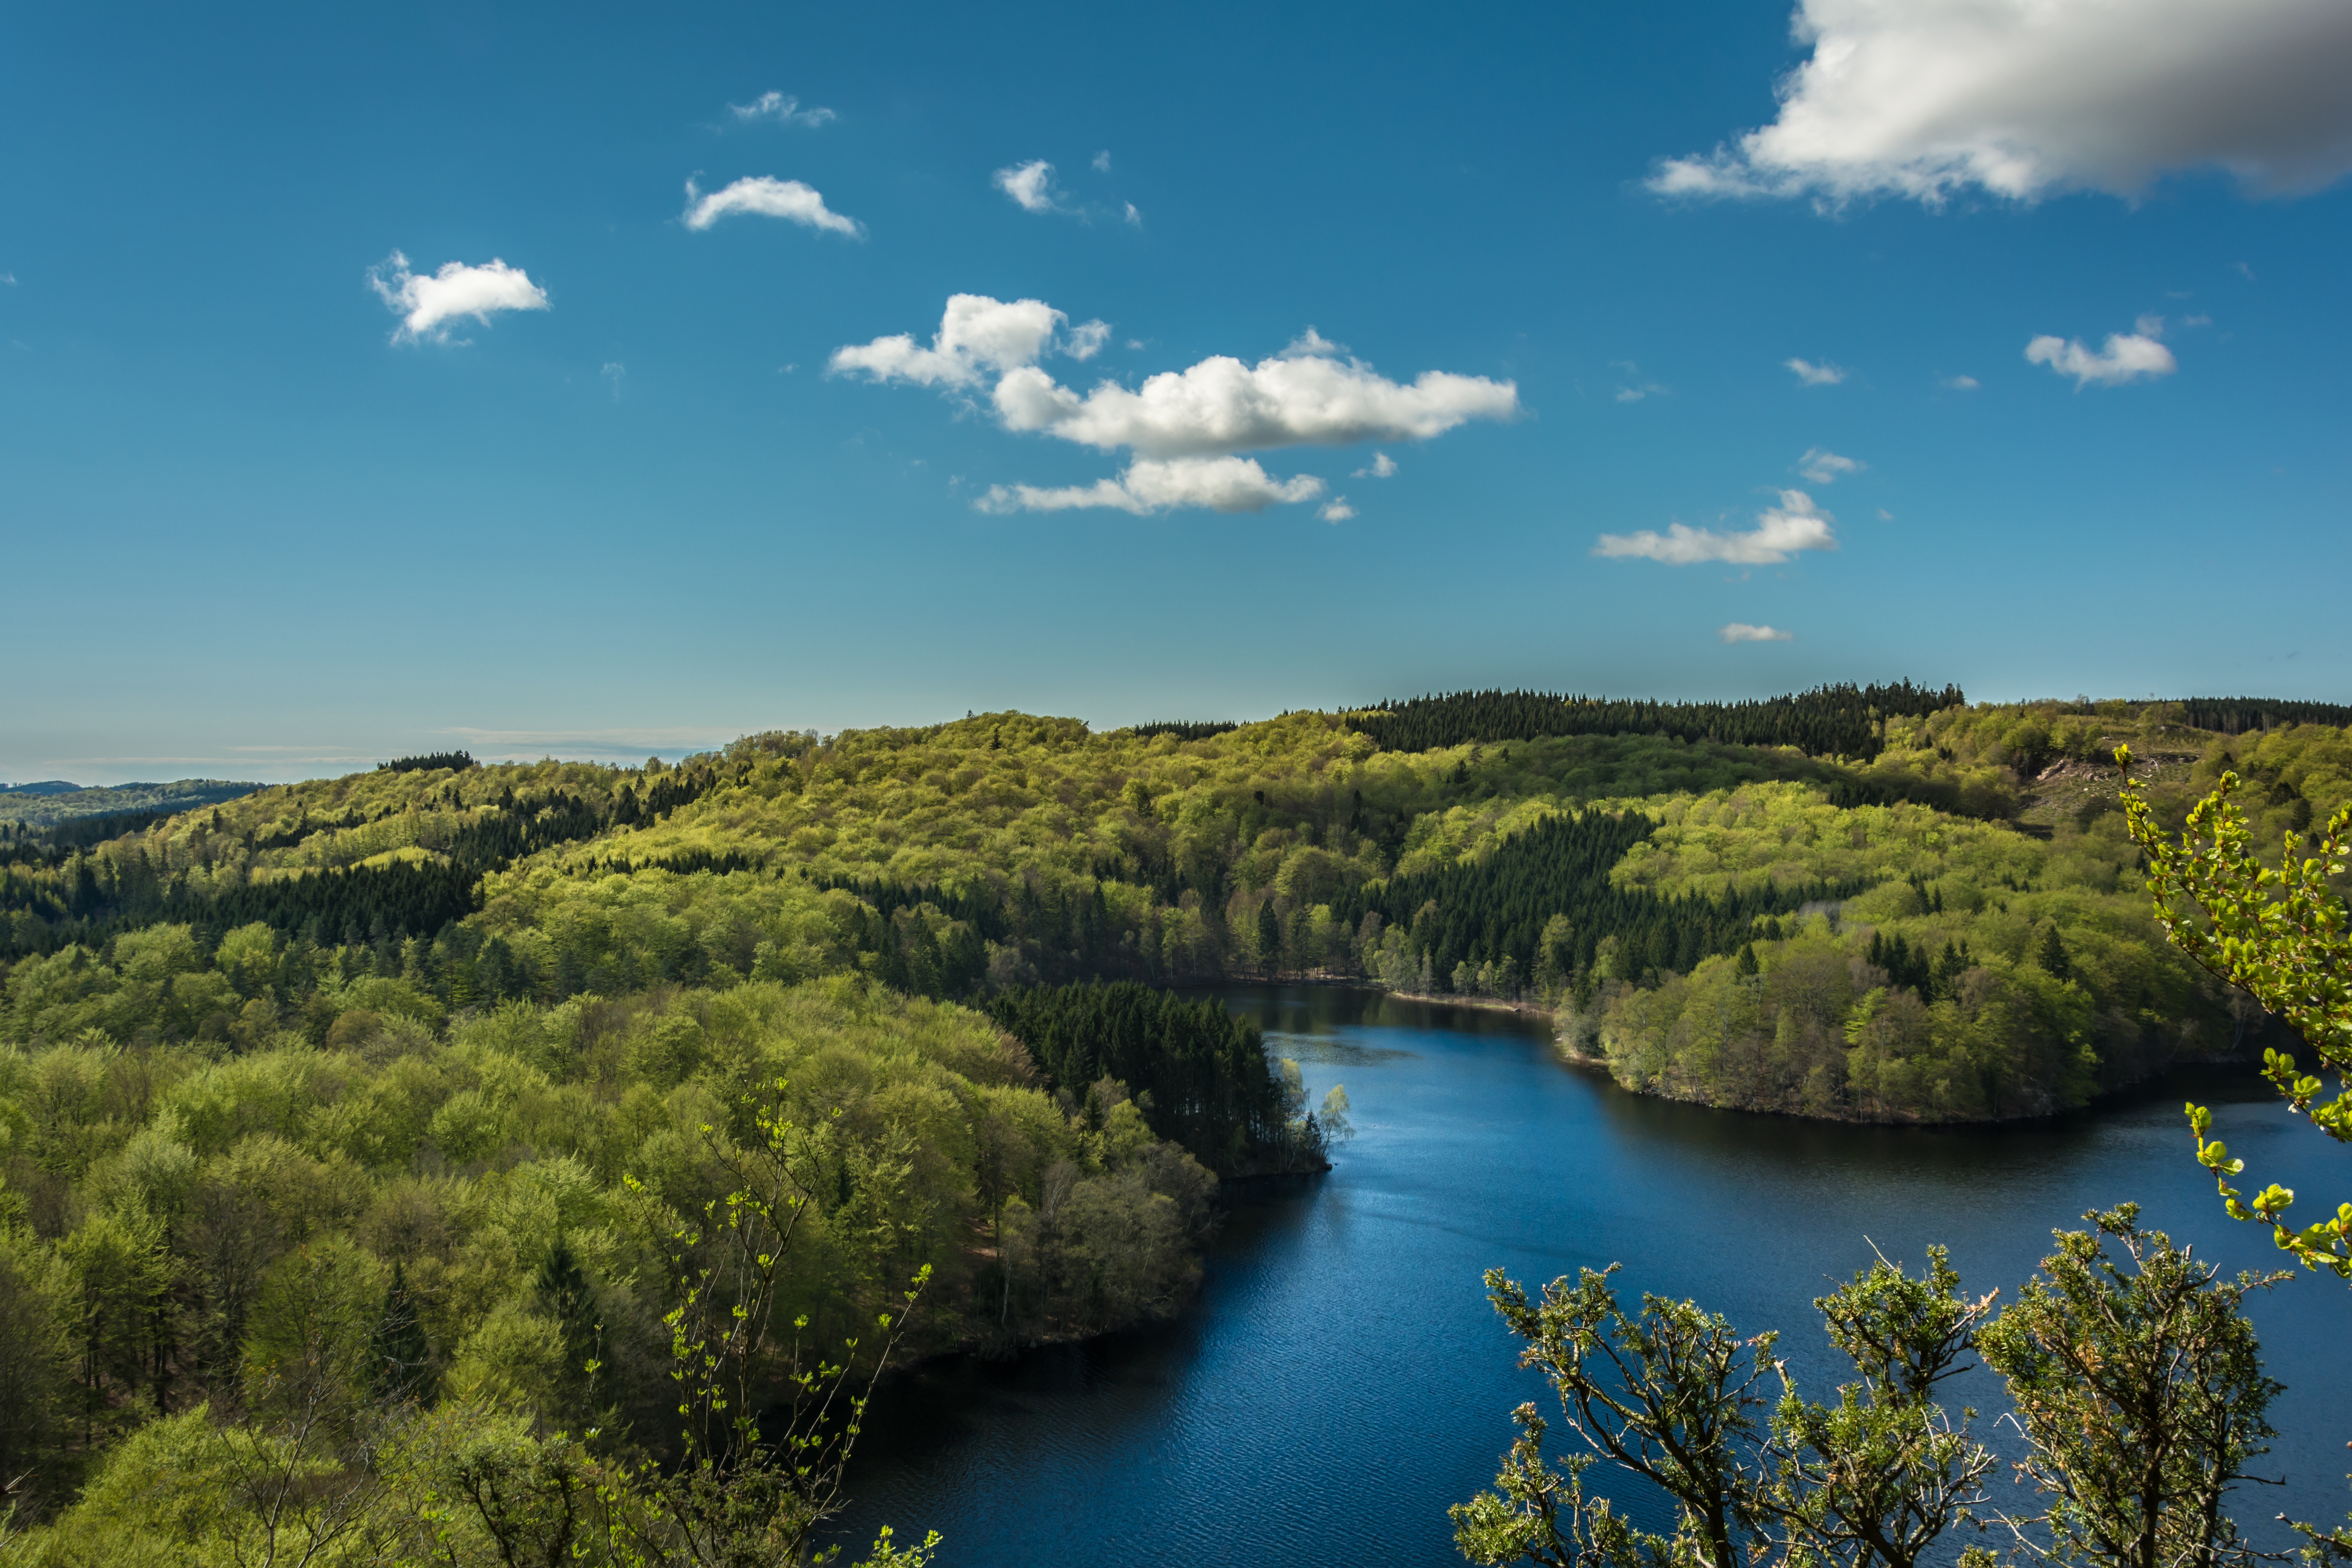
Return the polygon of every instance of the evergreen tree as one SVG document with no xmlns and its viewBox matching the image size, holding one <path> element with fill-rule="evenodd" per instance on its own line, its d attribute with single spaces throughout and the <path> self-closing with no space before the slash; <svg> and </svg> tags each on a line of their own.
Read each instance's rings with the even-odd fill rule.
<svg viewBox="0 0 2352 1568">
<path fill-rule="evenodd" d="M 565 1237 L 560 1235 L 535 1279 L 534 1289 L 541 1307 L 556 1323 L 562 1345 L 563 1362 L 557 1390 L 557 1406 L 561 1414 L 593 1418 L 603 1330 L 594 1289 Z"/>
<path fill-rule="evenodd" d="M 434 1377 L 429 1346 L 405 1284 L 404 1268 L 396 1262 L 382 1311 L 370 1337 L 371 1393 L 379 1400 L 429 1399 Z"/>
<path fill-rule="evenodd" d="M 2053 979 L 2063 981 L 2071 976 L 2071 963 L 2055 922 L 2045 928 L 2038 948 L 2037 961 L 2041 968 Z"/>
</svg>

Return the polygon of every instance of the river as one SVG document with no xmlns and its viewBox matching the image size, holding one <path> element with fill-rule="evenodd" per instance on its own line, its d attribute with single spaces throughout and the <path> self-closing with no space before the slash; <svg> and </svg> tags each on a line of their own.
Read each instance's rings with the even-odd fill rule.
<svg viewBox="0 0 2352 1568">
<path fill-rule="evenodd" d="M 996 1363 L 947 1357 L 898 1382 L 877 1400 L 850 1481 L 855 1501 L 839 1538 L 862 1544 L 878 1524 L 941 1532 L 944 1568 L 988 1565 L 1458 1563 L 1444 1509 L 1489 1483 L 1521 1400 L 1549 1400 L 1484 1300 L 1480 1273 L 1496 1264 L 1528 1284 L 1621 1260 L 1623 1289 L 1694 1297 L 1748 1332 L 1775 1326 L 1799 1378 L 1824 1397 L 1839 1372 L 1809 1302 L 1881 1252 L 1917 1268 L 1930 1242 L 1946 1243 L 1968 1289 L 2013 1294 L 2058 1228 L 2089 1208 L 2138 1200 L 2144 1218 L 2232 1268 L 2276 1266 L 2268 1234 L 2221 1216 L 2180 1117 L 2186 1094 L 2214 1106 L 2218 1132 L 2261 1176 L 2303 1189 L 2308 1209 L 2352 1196 L 2352 1157 L 2291 1116 L 2249 1070 L 2193 1069 L 2076 1116 L 1994 1129 L 1870 1129 L 1703 1109 L 1626 1094 L 1597 1070 L 1563 1064 L 1529 1018 L 1329 988 L 1243 988 L 1216 993 L 1267 1030 L 1269 1052 L 1298 1060 L 1314 1100 L 1343 1082 L 1358 1133 L 1311 1186 L 1237 1205 L 1211 1249 L 1201 1300 L 1177 1322 Z M 2266 1468 L 2289 1483 L 2239 1495 L 2240 1519 L 2343 1518 L 2352 1425 L 2352 1367 L 2333 1347 L 2352 1316 L 2352 1290 L 2330 1277 L 2303 1276 L 2255 1301 L 2269 1371 L 2289 1386 L 2272 1411 L 2281 1436 Z M 1601 1468 L 1591 1478 L 1652 1529 L 1668 1524 L 1662 1500 Z M 1992 1413 L 2005 1407 L 1997 1384 L 1979 1369 L 1958 1395 Z M 2001 1500 L 2022 1511 L 2029 1500 L 2003 1480 Z"/>
</svg>

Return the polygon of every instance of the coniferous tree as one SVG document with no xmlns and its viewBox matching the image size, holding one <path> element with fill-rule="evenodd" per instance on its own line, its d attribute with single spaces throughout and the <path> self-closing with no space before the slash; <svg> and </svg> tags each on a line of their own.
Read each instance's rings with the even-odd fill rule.
<svg viewBox="0 0 2352 1568">
<path fill-rule="evenodd" d="M 375 1397 L 387 1402 L 406 1399 L 429 1400 L 434 1376 L 429 1345 L 407 1289 L 403 1267 L 396 1262 L 383 1308 L 369 1341 L 371 1392 Z"/>
</svg>

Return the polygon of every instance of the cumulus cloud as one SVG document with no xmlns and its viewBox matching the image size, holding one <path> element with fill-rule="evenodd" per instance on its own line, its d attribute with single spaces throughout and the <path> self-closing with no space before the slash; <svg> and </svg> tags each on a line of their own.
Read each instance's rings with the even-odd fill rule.
<svg viewBox="0 0 2352 1568">
<path fill-rule="evenodd" d="M 1352 477 L 1383 479 L 1392 477 L 1398 470 L 1398 465 L 1387 454 L 1376 452 L 1373 462 L 1366 468 L 1354 470 Z"/>
<path fill-rule="evenodd" d="M 1841 384 L 1849 374 L 1845 369 L 1827 362 L 1815 363 L 1801 358 L 1791 358 L 1784 362 L 1784 366 L 1797 376 L 1801 384 L 1809 386 Z"/>
<path fill-rule="evenodd" d="M 1132 202 L 1129 202 L 1124 205 L 1124 221 L 1133 226 L 1140 227 L 1142 223 L 1142 215 Z"/>
<path fill-rule="evenodd" d="M 709 229 L 721 218 L 738 213 L 779 217 L 816 229 L 858 237 L 864 233 L 858 221 L 829 210 L 819 192 L 802 182 L 761 176 L 739 179 L 719 191 L 702 194 L 691 178 L 686 184 L 688 205 L 682 221 L 696 232 Z"/>
<path fill-rule="evenodd" d="M 1628 535 L 1601 535 L 1592 553 L 1604 557 L 1650 559 L 1675 565 L 1717 562 L 1739 564 L 1771 564 L 1782 563 L 1800 551 L 1837 549 L 1831 515 L 1818 508 L 1807 492 L 1791 489 L 1780 491 L 1780 504 L 1759 513 L 1755 529 L 1742 532 L 1724 532 L 1674 523 L 1664 534 L 1648 529 Z"/>
<path fill-rule="evenodd" d="M 1809 448 L 1799 459 L 1798 469 L 1801 474 L 1818 484 L 1827 485 L 1834 482 L 1838 478 L 1860 471 L 1866 466 L 1862 462 L 1822 448 Z"/>
<path fill-rule="evenodd" d="M 448 323 L 467 316 L 488 326 L 491 315 L 501 311 L 550 309 L 551 304 L 543 289 L 531 281 L 524 271 L 496 258 L 479 267 L 449 260 L 433 274 L 414 274 L 405 255 L 396 250 L 384 261 L 368 271 L 367 283 L 403 321 L 393 341 L 448 341 Z"/>
<path fill-rule="evenodd" d="M 1318 509 L 1318 516 L 1322 520 L 1335 524 L 1353 518 L 1358 514 L 1344 495 L 1335 498 Z"/>
<path fill-rule="evenodd" d="M 1061 384 L 1038 363 L 1051 352 L 1083 360 L 1101 350 L 1110 334 L 1107 323 L 1088 322 L 1065 331 L 1066 315 L 1038 300 L 1004 302 L 981 295 L 956 295 L 928 348 L 905 332 L 839 348 L 830 359 L 831 371 L 932 386 L 978 401 L 980 389 L 1004 429 L 1051 436 L 1106 451 L 1129 449 L 1136 458 L 1119 478 L 1076 488 L 997 487 L 982 500 L 992 510 L 1051 510 L 1096 506 L 1143 511 L 1180 504 L 1238 510 L 1321 495 L 1323 481 L 1309 475 L 1277 482 L 1235 454 L 1255 448 L 1432 438 L 1474 418 L 1511 419 L 1521 411 L 1515 384 L 1430 370 L 1408 384 L 1390 380 L 1310 327 L 1281 353 L 1252 365 L 1228 355 L 1207 358 L 1183 371 L 1157 374 L 1132 388 L 1107 379 L 1084 393 Z M 1382 452 L 1368 472 L 1383 479 L 1396 468 Z"/>
<path fill-rule="evenodd" d="M 877 382 L 901 380 L 922 384 L 968 389 L 989 375 L 1028 366 L 1055 349 L 1081 361 L 1094 356 L 1108 340 L 1110 326 L 1097 320 L 1084 323 L 1059 337 L 1067 315 L 1034 298 L 1005 302 L 984 295 L 957 294 L 950 298 L 929 349 L 917 345 L 911 334 L 898 334 L 837 349 L 831 357 L 828 369 L 835 373 L 860 372 Z"/>
<path fill-rule="evenodd" d="M 2226 169 L 2254 193 L 2316 190 L 2352 169 L 2352 7 L 2334 0 L 1800 0 L 1791 28 L 1811 56 L 1780 85 L 1777 119 L 1710 153 L 1663 161 L 1649 184 L 1667 196 L 1812 196 L 1825 205 L 1885 194 L 1937 205 L 1968 187 L 2025 202 L 2074 188 L 2135 195 L 2168 171 Z"/>
<path fill-rule="evenodd" d="M 1384 378 L 1365 363 L 1317 353 L 1292 353 L 1265 359 L 1253 366 L 1230 356 L 1212 356 L 1183 371 L 1157 374 L 1132 389 L 1105 380 L 1083 395 L 1057 384 L 1040 368 L 1028 364 L 1006 373 L 994 389 L 993 403 L 1001 420 L 1009 429 L 1046 433 L 1106 451 L 1127 447 L 1155 457 L 1194 455 L 1298 445 L 1347 445 L 1368 440 L 1429 439 L 1472 419 L 1508 419 L 1520 412 L 1515 383 L 1431 371 L 1404 384 Z"/>
<path fill-rule="evenodd" d="M 1273 504 L 1306 502 L 1324 494 L 1324 481 L 1308 474 L 1276 480 L 1255 460 L 1235 457 L 1134 460 L 1116 479 L 1104 479 L 1092 485 L 1045 489 L 1027 485 L 994 486 L 974 504 L 984 512 L 1044 511 L 1099 508 L 1118 510 L 1138 515 L 1182 508 L 1202 508 L 1229 513 L 1259 511 Z M 1344 507 L 1344 498 L 1331 504 Z"/>
<path fill-rule="evenodd" d="M 1045 160 L 1034 160 L 1027 163 L 999 169 L 992 176 L 992 183 L 1025 211 L 1035 215 L 1066 210 L 1061 194 L 1054 184 L 1054 166 Z"/>
<path fill-rule="evenodd" d="M 1793 633 L 1766 625 L 1753 625 L 1734 622 L 1718 628 L 1717 637 L 1726 644 L 1793 641 Z"/>
<path fill-rule="evenodd" d="M 2100 350 L 2095 353 L 2079 342 L 2045 334 L 2032 339 L 2024 352 L 2027 362 L 2046 364 L 2059 374 L 2074 378 L 2078 388 L 2089 384 L 2113 385 L 2170 374 L 2179 369 L 2174 354 L 2158 339 L 2163 325 L 2160 318 L 2142 317 L 2131 333 L 2109 333 Z"/>
<path fill-rule="evenodd" d="M 1111 153 L 1106 149 L 1097 153 L 1091 162 L 1091 165 L 1097 172 L 1108 173 L 1112 166 Z"/>
<path fill-rule="evenodd" d="M 749 104 L 730 104 L 730 110 L 739 124 L 770 121 L 789 125 L 821 126 L 838 118 L 832 109 L 817 107 L 802 110 L 795 97 L 770 89 Z"/>
</svg>

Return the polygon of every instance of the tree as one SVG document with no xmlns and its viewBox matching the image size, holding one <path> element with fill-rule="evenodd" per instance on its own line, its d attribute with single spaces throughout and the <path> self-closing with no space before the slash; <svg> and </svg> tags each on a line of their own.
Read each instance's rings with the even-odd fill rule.
<svg viewBox="0 0 2352 1568">
<path fill-rule="evenodd" d="M 1969 1439 L 1966 1408 L 1958 1427 L 1933 1397 L 1937 1385 L 1960 1372 L 1994 1299 L 1966 1300 L 1944 1247 L 1932 1247 L 1927 1269 L 1916 1279 L 1884 1258 L 1815 1304 L 1832 1340 L 1854 1365 L 1860 1379 L 1841 1388 L 1834 1406 L 1805 1401 L 1780 1363 L 1785 1392 L 1772 1420 L 1770 1448 L 1778 1470 L 1761 1490 L 1759 1510 L 1769 1520 L 1790 1563 L 1850 1563 L 1856 1568 L 1912 1568 L 1948 1529 L 1969 1521 L 1985 1497 L 1981 1483 L 1997 1461 L 1989 1450 Z"/>
<path fill-rule="evenodd" d="M 2345 838 L 2352 829 L 2352 803 L 2338 810 L 2313 842 L 2316 855 L 2299 858 L 2294 836 L 2288 835 L 2276 869 L 2257 858 L 2244 815 L 2231 798 L 2242 784 L 2235 772 L 2224 772 L 2215 791 L 2193 806 L 2177 843 L 2161 829 L 2137 783 L 2130 779 L 2131 752 L 2124 746 L 2114 754 L 2126 779 L 2122 796 L 2128 831 L 2144 856 L 2157 920 L 2176 947 L 2227 985 L 2242 988 L 2295 1033 L 2340 1082 L 2335 1097 L 2322 1100 L 2323 1079 L 2302 1071 L 2290 1053 L 2265 1049 L 2263 1073 L 2297 1110 L 2336 1142 L 2352 1139 L 2352 914 L 2330 882 L 2346 871 Z M 2271 1224 L 2278 1245 L 2309 1268 L 2326 1267 L 2352 1280 L 2352 1204 L 2340 1205 L 2333 1216 L 2296 1231 L 2285 1219 L 2294 1192 L 2273 1183 L 2248 1202 L 2231 1182 L 2245 1169 L 2220 1140 L 2209 1140 L 2210 1110 L 2191 1104 L 2187 1109 L 2200 1163 L 2214 1173 L 2225 1208 L 2232 1218 Z"/>
<path fill-rule="evenodd" d="M 2062 1232 L 2041 1273 L 1979 1338 L 1984 1361 L 2005 1379 L 2032 1451 L 2016 1468 L 2049 1502 L 2037 1521 L 2047 1540 L 2018 1536 L 2039 1557 L 2113 1568 L 2210 1568 L 2244 1554 L 2222 1501 L 2273 1433 L 2264 1412 L 2282 1386 L 2263 1373 L 2253 1329 L 2241 1310 L 2246 1294 L 2289 1275 L 2225 1278 L 2159 1233 L 2138 1228 L 2137 1205 L 2085 1215 L 2095 1231 Z M 2102 1237 L 2117 1244 L 2133 1265 L 2128 1273 L 2106 1254 Z"/>
<path fill-rule="evenodd" d="M 1624 1312 L 1609 1283 L 1615 1265 L 1602 1272 L 1585 1268 L 1576 1284 L 1555 1279 L 1537 1302 L 1498 1268 L 1485 1274 L 1490 1302 L 1525 1344 L 1519 1364 L 1538 1368 L 1551 1382 L 1569 1426 L 1593 1451 L 1656 1485 L 1678 1504 L 1678 1524 L 1672 1540 L 1638 1534 L 1581 1494 L 1582 1466 L 1572 1459 L 1565 1475 L 1547 1468 L 1538 1451 L 1545 1425 L 1528 1405 L 1515 1415 L 1524 1432 L 1497 1479 L 1499 1490 L 1452 1510 L 1459 1546 L 1477 1563 L 1629 1564 L 1643 1558 L 1704 1568 L 1738 1568 L 1740 1547 L 1758 1534 L 1756 1413 L 1766 1402 L 1753 1390 L 1770 1368 L 1773 1333 L 1743 1340 L 1724 1319 L 1691 1303 L 1644 1294 L 1639 1318 Z"/>
<path fill-rule="evenodd" d="M 382 1311 L 369 1341 L 370 1389 L 376 1398 L 387 1401 L 408 1399 L 430 1401 L 432 1373 L 430 1349 L 408 1291 L 403 1265 L 395 1262 Z"/>
</svg>

